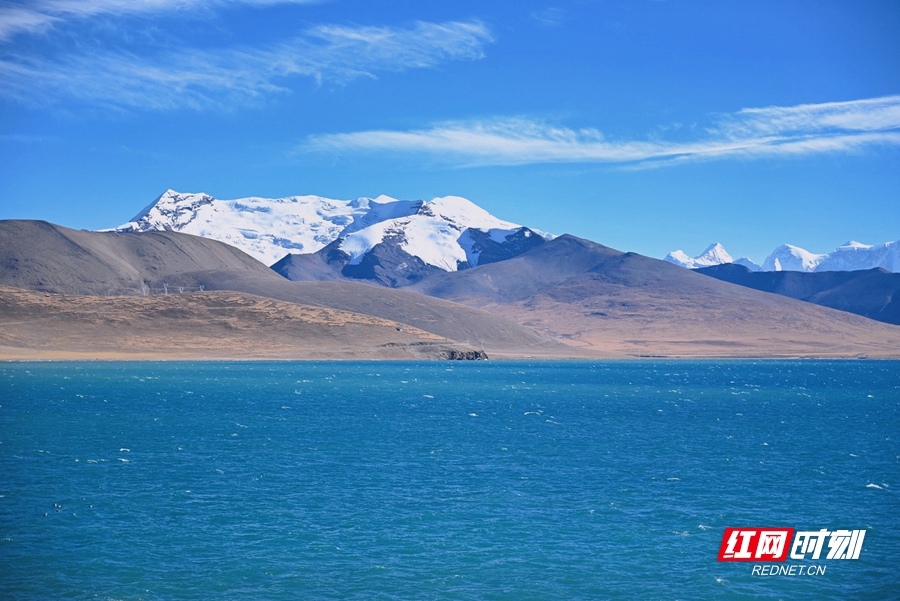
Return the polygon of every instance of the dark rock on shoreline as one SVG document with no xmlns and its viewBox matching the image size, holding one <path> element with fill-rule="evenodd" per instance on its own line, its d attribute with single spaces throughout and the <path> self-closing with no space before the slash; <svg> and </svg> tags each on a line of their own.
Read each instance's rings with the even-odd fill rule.
<svg viewBox="0 0 900 601">
<path fill-rule="evenodd" d="M 439 358 L 447 360 L 488 360 L 488 356 L 484 351 L 476 350 L 464 350 L 449 349 L 441 351 Z"/>
</svg>

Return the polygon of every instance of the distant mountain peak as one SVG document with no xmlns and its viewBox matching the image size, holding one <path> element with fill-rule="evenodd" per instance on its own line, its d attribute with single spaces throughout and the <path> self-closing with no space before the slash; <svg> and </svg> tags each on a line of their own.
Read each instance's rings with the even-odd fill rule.
<svg viewBox="0 0 900 601">
<path fill-rule="evenodd" d="M 721 243 L 715 242 L 708 247 L 697 259 L 699 261 L 715 261 L 719 264 L 733 262 L 733 258 L 729 255 Z"/>
<path fill-rule="evenodd" d="M 793 245 L 787 244 L 782 244 L 773 251 L 765 260 L 762 267 L 762 271 L 813 271 L 820 262 L 824 259 L 826 255 L 815 254 Z"/>
<path fill-rule="evenodd" d="M 787 244 L 779 246 L 765 261 L 763 269 L 767 271 L 802 271 L 807 272 L 838 271 L 854 271 L 878 268 L 882 268 L 892 272 L 900 272 L 900 244 L 889 242 L 879 245 L 869 245 L 851 240 L 829 253 L 823 254 L 815 254 L 799 247 Z"/>
<path fill-rule="evenodd" d="M 668 254 L 663 260 L 684 267 L 692 269 L 735 262 L 734 260 L 721 243 L 715 242 L 708 246 L 704 252 L 697 256 L 692 258 L 682 251 L 678 250 Z M 742 260 L 750 261 L 747 258 Z"/>
<path fill-rule="evenodd" d="M 761 266 L 751 260 L 747 257 L 741 257 L 732 262 L 734 264 L 743 266 L 749 269 L 750 271 L 755 272 L 761 271 Z"/>
<path fill-rule="evenodd" d="M 766 259 L 761 267 L 745 257 L 732 261 L 720 243 L 713 243 L 699 256 L 692 258 L 679 250 L 668 254 L 664 260 L 677 265 L 693 269 L 732 262 L 749 268 L 754 271 L 799 271 L 803 272 L 824 271 L 853 271 L 880 268 L 893 272 L 900 272 L 900 240 L 879 245 L 869 245 L 851 239 L 830 253 L 822 254 L 813 253 L 793 244 L 781 244 Z"/>
</svg>

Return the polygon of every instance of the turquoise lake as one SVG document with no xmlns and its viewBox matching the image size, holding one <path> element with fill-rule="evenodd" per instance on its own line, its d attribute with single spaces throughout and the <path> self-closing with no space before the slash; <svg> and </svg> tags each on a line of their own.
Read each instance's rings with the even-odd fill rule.
<svg viewBox="0 0 900 601">
<path fill-rule="evenodd" d="M 784 599 L 900 599 L 900 361 L 777 361 L 101 363 L 0 363 L 0 598 L 6 599 Z M 751 575 L 752 564 L 716 561 L 725 527 L 867 530 L 859 560 L 790 560 L 789 564 L 827 566 L 824 574 L 800 577 Z"/>
</svg>

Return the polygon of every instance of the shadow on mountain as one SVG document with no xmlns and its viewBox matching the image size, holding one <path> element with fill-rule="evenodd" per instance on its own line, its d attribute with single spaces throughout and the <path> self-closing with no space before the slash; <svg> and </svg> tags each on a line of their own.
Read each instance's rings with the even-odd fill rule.
<svg viewBox="0 0 900 601">
<path fill-rule="evenodd" d="M 351 256 L 342 250 L 339 239 L 315 253 L 307 254 L 288 254 L 270 268 L 291 281 L 343 281 L 363 280 L 392 288 L 406 287 L 431 275 L 443 273 L 442 269 L 425 263 L 421 258 L 411 255 L 404 250 L 399 242 L 393 240 L 377 244 L 357 262 L 351 262 Z"/>
<path fill-rule="evenodd" d="M 754 272 L 744 267 L 733 263 L 697 269 L 697 273 L 739 285 L 857 314 L 872 319 L 900 326 L 900 273 L 892 273 L 882 268 L 854 271 L 795 272 L 790 271 Z"/>
<path fill-rule="evenodd" d="M 427 263 L 419 257 L 405 251 L 406 238 L 401 231 L 387 236 L 355 261 L 340 247 L 344 241 L 340 238 L 315 253 L 305 254 L 288 254 L 270 268 L 291 281 L 316 281 L 363 280 L 394 288 L 406 287 L 431 277 L 446 273 L 443 269 Z M 545 243 L 545 239 L 528 228 L 520 228 L 498 241 L 492 238 L 490 234 L 470 227 L 460 234 L 459 240 L 467 251 L 466 261 L 457 260 L 457 270 L 469 269 L 475 264 L 483 265 L 507 260 Z"/>
</svg>

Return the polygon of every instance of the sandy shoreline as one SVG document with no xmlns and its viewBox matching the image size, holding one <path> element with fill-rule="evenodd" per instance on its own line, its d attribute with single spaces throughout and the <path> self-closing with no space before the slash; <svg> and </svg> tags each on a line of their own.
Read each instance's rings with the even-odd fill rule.
<svg viewBox="0 0 900 601">
<path fill-rule="evenodd" d="M 453 360 L 408 352 L 404 349 L 392 355 L 378 350 L 363 351 L 351 349 L 344 350 L 292 352 L 286 355 L 262 354 L 218 354 L 181 352 L 177 351 L 167 352 L 132 353 L 111 351 L 101 352 L 56 350 L 13 349 L 0 347 L 0 363 L 47 362 L 59 363 L 72 362 L 266 362 L 371 361 L 375 362 L 421 360 Z M 539 354 L 491 352 L 486 354 L 489 361 L 519 362 L 536 361 L 592 361 L 717 360 L 788 360 L 793 359 L 818 360 L 900 360 L 900 354 L 892 355 L 866 356 L 831 354 L 803 354 L 717 355 L 688 354 L 676 355 L 617 355 L 604 353 L 556 354 Z"/>
</svg>

